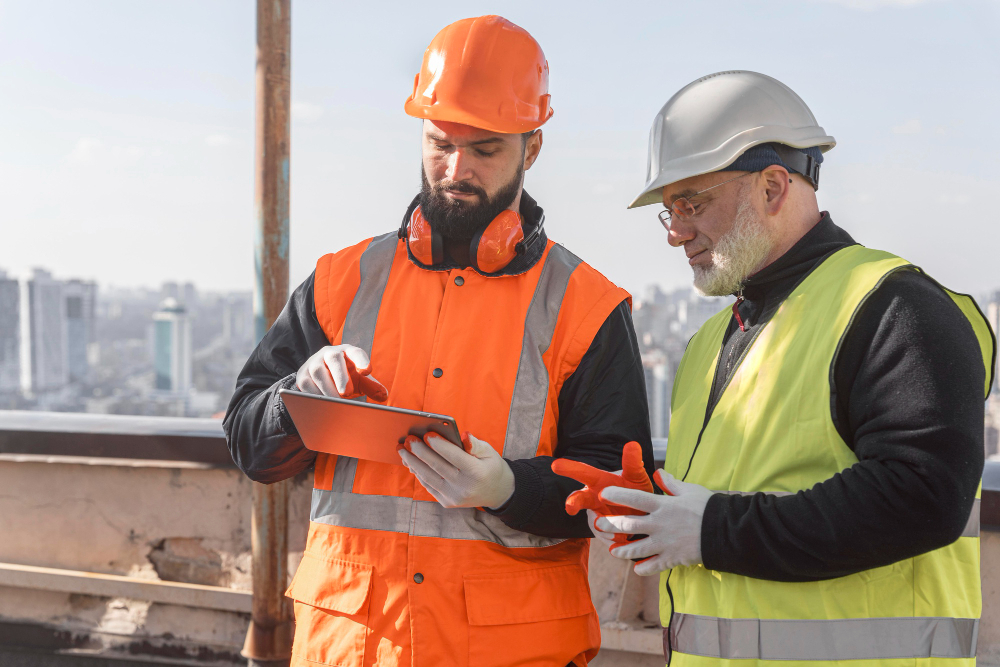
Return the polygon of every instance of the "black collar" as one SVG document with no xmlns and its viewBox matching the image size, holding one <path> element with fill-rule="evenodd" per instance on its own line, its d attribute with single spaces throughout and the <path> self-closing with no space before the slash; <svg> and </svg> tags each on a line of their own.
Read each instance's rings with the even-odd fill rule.
<svg viewBox="0 0 1000 667">
<path fill-rule="evenodd" d="M 473 268 L 480 275 L 493 277 L 519 275 L 527 272 L 539 261 L 543 254 L 547 244 L 547 236 L 543 228 L 538 236 L 524 254 L 519 255 L 500 271 L 493 273 L 485 273 Z M 528 193 L 522 190 L 519 211 L 521 216 L 526 237 L 538 226 L 544 216 L 544 211 Z M 469 268 L 456 262 L 450 258 L 446 258 L 443 262 L 433 265 L 424 264 L 414 257 L 407 242 L 407 251 L 409 260 L 417 266 L 425 270 L 440 271 Z M 407 209 L 403 219 L 404 223 L 408 222 L 419 203 L 419 194 L 411 203 Z"/>
</svg>

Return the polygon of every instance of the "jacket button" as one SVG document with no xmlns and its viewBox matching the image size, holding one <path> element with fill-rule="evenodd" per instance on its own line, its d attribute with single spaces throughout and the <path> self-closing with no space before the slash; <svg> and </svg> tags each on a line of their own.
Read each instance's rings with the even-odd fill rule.
<svg viewBox="0 0 1000 667">
<path fill-rule="evenodd" d="M 432 374 L 435 378 L 439 378 L 443 376 L 443 372 L 441 368 L 435 368 L 432 373 Z"/>
<path fill-rule="evenodd" d="M 414 582 L 418 584 L 422 583 L 424 580 L 424 576 L 420 573 L 415 573 L 413 577 Z"/>
<path fill-rule="evenodd" d="M 462 286 L 464 283 L 464 277 L 460 276 L 456 276 L 458 277 L 455 277 L 454 282 L 457 286 Z"/>
</svg>

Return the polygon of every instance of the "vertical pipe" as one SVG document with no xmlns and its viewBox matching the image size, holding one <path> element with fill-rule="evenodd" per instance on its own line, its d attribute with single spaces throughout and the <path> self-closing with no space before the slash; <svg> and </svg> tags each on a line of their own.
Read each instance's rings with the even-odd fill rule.
<svg viewBox="0 0 1000 667">
<path fill-rule="evenodd" d="M 278 316 L 288 298 L 290 91 L 290 0 L 257 0 L 255 183 L 255 270 L 254 315 L 256 340 L 260 340 Z M 252 619 L 243 651 L 251 665 L 288 665 L 293 627 L 284 593 L 287 582 L 287 524 L 288 482 L 269 485 L 253 484 L 252 535 L 253 600 Z"/>
</svg>

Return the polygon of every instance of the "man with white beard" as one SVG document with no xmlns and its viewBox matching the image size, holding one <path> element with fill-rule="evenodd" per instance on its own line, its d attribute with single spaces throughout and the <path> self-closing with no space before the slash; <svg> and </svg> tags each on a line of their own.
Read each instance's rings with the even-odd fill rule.
<svg viewBox="0 0 1000 667">
<path fill-rule="evenodd" d="M 632 207 L 663 202 L 660 217 L 672 246 L 684 249 L 701 294 L 736 297 L 735 303 L 708 321 L 689 342 L 675 379 L 666 463 L 653 477 L 667 496 L 609 486 L 598 498 L 647 514 L 589 517 L 596 534 L 609 543 L 612 533 L 639 535 L 632 542 L 611 545 L 615 556 L 639 561 L 634 570 L 643 575 L 659 573 L 665 657 L 673 665 L 704 667 L 730 660 L 754 660 L 756 665 L 817 664 L 866 659 L 868 665 L 974 666 L 980 611 L 978 488 L 983 467 L 983 397 L 992 384 L 995 342 L 988 325 L 972 299 L 945 289 L 918 268 L 893 255 L 861 246 L 818 207 L 816 196 L 823 153 L 835 145 L 800 98 L 780 82 L 753 72 L 724 72 L 699 79 L 681 90 L 664 106 L 652 125 L 648 181 Z"/>
</svg>

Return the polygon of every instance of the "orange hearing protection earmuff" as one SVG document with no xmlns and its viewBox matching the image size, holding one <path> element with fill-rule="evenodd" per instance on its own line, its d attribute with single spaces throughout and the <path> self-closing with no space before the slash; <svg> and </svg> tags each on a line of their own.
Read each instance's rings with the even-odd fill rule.
<svg viewBox="0 0 1000 667">
<path fill-rule="evenodd" d="M 508 209 L 502 212 L 481 232 L 472 239 L 470 245 L 470 257 L 473 267 L 482 273 L 494 273 L 503 269 L 519 255 L 524 253 L 538 237 L 544 223 L 544 216 L 539 222 L 538 226 L 525 238 L 521 217 L 517 212 Z M 428 266 L 439 264 L 444 260 L 443 240 L 440 234 L 436 233 L 422 214 L 419 205 L 400 228 L 398 237 L 408 241 L 410 251 L 417 260 Z"/>
</svg>

